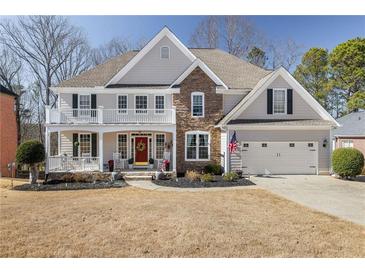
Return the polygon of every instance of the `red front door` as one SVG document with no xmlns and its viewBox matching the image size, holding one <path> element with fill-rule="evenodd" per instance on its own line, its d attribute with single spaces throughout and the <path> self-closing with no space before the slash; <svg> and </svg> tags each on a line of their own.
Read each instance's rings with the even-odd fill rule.
<svg viewBox="0 0 365 274">
<path fill-rule="evenodd" d="M 148 161 L 148 137 L 135 137 L 135 162 L 138 163 L 147 163 Z"/>
</svg>

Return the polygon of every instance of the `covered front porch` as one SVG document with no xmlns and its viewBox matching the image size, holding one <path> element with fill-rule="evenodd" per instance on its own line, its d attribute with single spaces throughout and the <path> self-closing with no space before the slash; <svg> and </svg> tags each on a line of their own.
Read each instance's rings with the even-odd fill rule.
<svg viewBox="0 0 365 274">
<path fill-rule="evenodd" d="M 176 150 L 174 145 L 176 138 L 175 128 L 160 129 L 156 126 L 155 130 L 143 129 L 119 129 L 121 130 L 109 129 L 89 130 L 81 128 L 77 130 L 68 128 L 63 130 L 48 129 L 46 133 L 47 166 L 46 168 L 47 172 L 84 171 L 135 171 L 160 170 L 162 166 L 168 171 L 176 171 L 176 162 L 175 160 Z"/>
</svg>

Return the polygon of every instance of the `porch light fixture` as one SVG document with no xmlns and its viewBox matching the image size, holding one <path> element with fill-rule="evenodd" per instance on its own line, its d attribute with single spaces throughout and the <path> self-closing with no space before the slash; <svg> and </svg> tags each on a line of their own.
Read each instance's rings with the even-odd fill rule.
<svg viewBox="0 0 365 274">
<path fill-rule="evenodd" d="M 325 138 L 323 141 L 323 147 L 327 147 L 328 140 Z"/>
</svg>

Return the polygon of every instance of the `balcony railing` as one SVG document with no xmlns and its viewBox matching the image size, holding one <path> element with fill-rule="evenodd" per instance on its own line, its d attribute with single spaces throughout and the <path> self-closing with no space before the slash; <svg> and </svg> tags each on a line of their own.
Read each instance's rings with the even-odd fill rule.
<svg viewBox="0 0 365 274">
<path fill-rule="evenodd" d="M 46 108 L 46 123 L 57 124 L 175 124 L 175 109 L 105 109 L 101 107 L 97 109 L 52 109 Z"/>
<path fill-rule="evenodd" d="M 59 156 L 50 156 L 49 158 L 48 156 L 48 161 L 49 171 L 94 171 L 99 170 L 100 166 L 99 165 L 99 157 L 81 157 Z"/>
</svg>

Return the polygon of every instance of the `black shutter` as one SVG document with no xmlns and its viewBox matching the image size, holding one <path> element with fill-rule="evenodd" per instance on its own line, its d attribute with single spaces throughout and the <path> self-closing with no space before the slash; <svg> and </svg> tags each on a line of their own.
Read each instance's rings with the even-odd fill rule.
<svg viewBox="0 0 365 274">
<path fill-rule="evenodd" d="M 267 114 L 273 114 L 273 89 L 267 89 Z"/>
<path fill-rule="evenodd" d="M 72 108 L 74 109 L 73 113 L 73 117 L 77 117 L 78 115 L 78 113 L 76 109 L 78 109 L 78 94 L 72 94 Z"/>
<path fill-rule="evenodd" d="M 291 89 L 287 89 L 287 114 L 293 114 L 293 90 Z"/>
<path fill-rule="evenodd" d="M 73 149 L 73 157 L 78 157 L 78 147 L 80 146 L 76 145 L 75 144 L 80 141 L 78 139 L 78 134 L 76 133 L 74 133 L 73 136 L 73 145 L 72 143 Z"/>
<path fill-rule="evenodd" d="M 97 101 L 96 94 L 91 94 L 91 117 L 96 117 L 96 109 Z"/>
<path fill-rule="evenodd" d="M 91 136 L 91 156 L 93 157 L 97 157 L 97 135 L 96 133 L 92 133 Z"/>
</svg>

